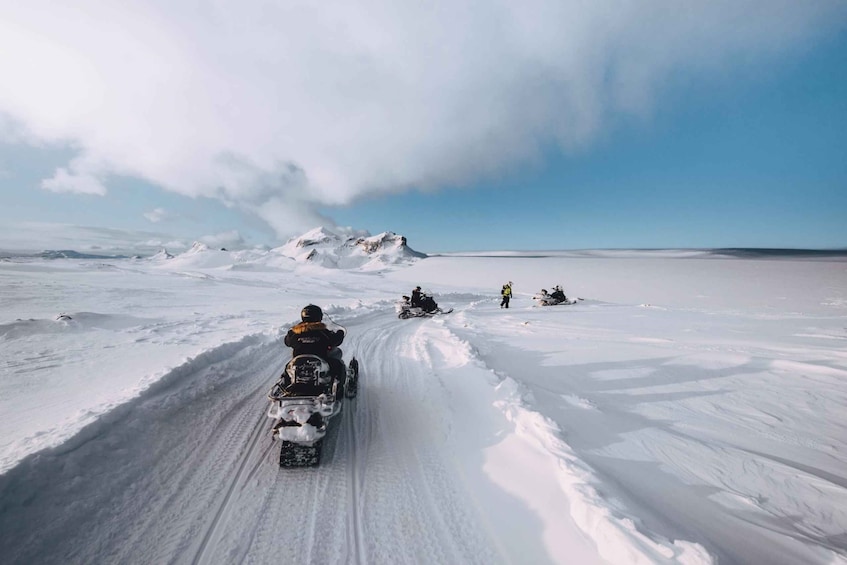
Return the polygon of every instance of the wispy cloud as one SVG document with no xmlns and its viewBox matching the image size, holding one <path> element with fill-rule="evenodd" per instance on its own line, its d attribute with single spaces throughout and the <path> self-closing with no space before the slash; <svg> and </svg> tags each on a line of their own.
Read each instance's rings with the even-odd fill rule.
<svg viewBox="0 0 847 565">
<path fill-rule="evenodd" d="M 146 219 L 152 223 L 159 223 L 167 220 L 173 216 L 173 215 L 166 210 L 162 208 L 156 208 L 148 212 L 143 214 Z"/>
<path fill-rule="evenodd" d="M 68 249 L 89 252 L 101 252 L 111 254 L 150 254 L 165 246 L 176 249 L 185 249 L 191 243 L 174 238 L 171 234 L 144 231 L 53 223 L 37 222 L 21 222 L 0 224 L 0 251 L 36 251 L 48 249 Z"/>
<path fill-rule="evenodd" d="M 749 63 L 790 50 L 844 26 L 847 4 L 840 0 L 721 0 L 697 3 L 660 0 L 601 2 L 534 0 L 527 2 L 398 2 L 390 0 L 269 3 L 253 0 L 201 3 L 173 0 L 112 2 L 93 0 L 64 3 L 34 0 L 7 3 L 0 26 L 0 54 L 1 69 L 0 112 L 6 115 L 0 134 L 34 141 L 70 143 L 80 154 L 42 184 L 48 190 L 104 194 L 110 175 L 133 175 L 180 194 L 212 197 L 256 214 L 285 236 L 326 221 L 315 212 L 319 204 L 343 204 L 367 194 L 464 184 L 534 160 L 551 143 L 568 150 L 591 142 L 616 113 L 648 113 L 662 84 L 677 70 L 713 73 L 743 60 Z"/>
<path fill-rule="evenodd" d="M 41 183 L 41 188 L 58 193 L 65 192 L 96 195 L 105 195 L 107 190 L 99 175 L 87 174 L 81 174 L 77 171 L 70 171 L 63 167 L 59 167 L 56 171 L 53 177 L 48 179 L 44 179 Z"/>
<path fill-rule="evenodd" d="M 232 230 L 216 234 L 207 235 L 200 238 L 200 241 L 213 248 L 222 247 L 241 248 L 245 246 L 245 242 L 240 233 L 236 230 Z"/>
</svg>

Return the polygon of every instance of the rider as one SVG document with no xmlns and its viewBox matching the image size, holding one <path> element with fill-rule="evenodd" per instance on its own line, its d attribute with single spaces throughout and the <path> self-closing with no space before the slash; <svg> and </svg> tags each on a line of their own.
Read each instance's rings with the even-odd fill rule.
<svg viewBox="0 0 847 565">
<path fill-rule="evenodd" d="M 420 286 L 417 286 L 412 292 L 411 297 L 411 301 L 410 303 L 412 307 L 417 307 L 421 306 L 422 291 Z"/>
<path fill-rule="evenodd" d="M 305 354 L 317 355 L 328 362 L 332 373 L 336 378 L 341 379 L 344 374 L 344 365 L 341 351 L 338 347 L 343 341 L 345 334 L 344 329 L 331 330 L 322 322 L 323 314 L 321 308 L 310 303 L 301 310 L 301 322 L 292 327 L 285 336 L 284 341 L 285 345 L 293 349 L 292 357 Z"/>
<path fill-rule="evenodd" d="M 554 286 L 554 291 L 551 295 L 551 297 L 555 299 L 563 302 L 567 300 L 566 296 L 563 291 L 559 285 Z"/>
</svg>

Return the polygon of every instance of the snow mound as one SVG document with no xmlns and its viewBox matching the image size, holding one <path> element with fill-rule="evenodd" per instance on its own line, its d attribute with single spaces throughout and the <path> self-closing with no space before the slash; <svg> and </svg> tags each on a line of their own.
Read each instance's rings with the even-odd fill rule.
<svg viewBox="0 0 847 565">
<path fill-rule="evenodd" d="M 343 236 L 324 227 L 318 227 L 298 237 L 293 238 L 273 252 L 292 258 L 298 262 L 309 263 L 329 268 L 373 270 L 379 270 L 393 265 L 406 264 L 427 256 L 408 247 L 406 238 L 393 232 L 383 232 L 373 237 L 367 232 L 356 232 L 348 236 Z"/>
</svg>

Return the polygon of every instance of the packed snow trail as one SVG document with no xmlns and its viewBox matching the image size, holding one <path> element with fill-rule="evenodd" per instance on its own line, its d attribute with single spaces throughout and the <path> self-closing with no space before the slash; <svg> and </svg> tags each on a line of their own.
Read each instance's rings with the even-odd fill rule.
<svg viewBox="0 0 847 565">
<path fill-rule="evenodd" d="M 337 320 L 349 328 L 344 357 L 356 356 L 363 366 L 359 399 L 346 405 L 341 424 L 331 432 L 320 468 L 281 470 L 278 465 L 279 444 L 270 441 L 266 394 L 289 354 L 276 336 L 255 335 L 204 353 L 176 369 L 136 399 L 109 412 L 63 445 L 34 454 L 0 477 L 0 553 L 8 563 L 236 563 L 240 562 L 369 563 L 456 563 L 561 562 L 543 538 L 549 534 L 530 507 L 492 482 L 483 471 L 482 451 L 510 434 L 507 423 L 492 405 L 493 388 L 484 368 L 468 367 L 445 330 L 434 320 L 399 321 L 389 308 L 350 313 L 349 319 Z M 599 562 L 594 545 L 571 524 L 569 531 L 554 533 L 573 537 L 572 556 L 579 563 Z M 504 544 L 507 535 L 521 541 Z M 506 506 L 511 512 L 491 512 Z"/>
</svg>

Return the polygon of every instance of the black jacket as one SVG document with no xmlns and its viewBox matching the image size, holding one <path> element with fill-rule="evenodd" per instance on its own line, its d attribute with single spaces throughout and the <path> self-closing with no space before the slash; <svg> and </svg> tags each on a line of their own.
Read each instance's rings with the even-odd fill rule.
<svg viewBox="0 0 847 565">
<path fill-rule="evenodd" d="M 333 331 L 327 328 L 323 322 L 301 322 L 290 329 L 284 339 L 285 345 L 293 349 L 293 356 L 305 354 L 313 354 L 325 358 L 328 352 L 342 343 L 346 333 L 342 330 Z"/>
</svg>

